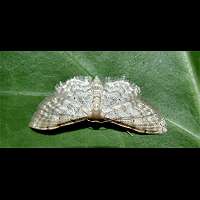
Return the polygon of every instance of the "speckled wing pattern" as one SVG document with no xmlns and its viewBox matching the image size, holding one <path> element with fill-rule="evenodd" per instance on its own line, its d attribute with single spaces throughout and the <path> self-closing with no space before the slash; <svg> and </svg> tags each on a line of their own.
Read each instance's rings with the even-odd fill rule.
<svg viewBox="0 0 200 200">
<path fill-rule="evenodd" d="M 131 102 L 123 104 L 124 105 L 116 106 L 113 110 L 115 111 L 112 113 L 117 113 L 120 109 L 120 115 L 119 113 L 116 115 L 108 114 L 108 118 L 112 119 L 113 123 L 115 123 L 125 127 L 134 129 L 138 132 L 145 133 L 164 133 L 167 131 L 166 126 L 165 120 L 157 113 L 149 106 L 139 101 L 134 102 L 136 103 Z"/>
<path fill-rule="evenodd" d="M 166 123 L 164 119 L 147 104 L 145 103 L 138 97 L 140 93 L 140 89 L 136 84 L 131 84 L 125 80 L 119 80 L 117 81 L 109 81 L 105 83 L 102 98 L 102 110 L 105 120 L 109 120 L 113 123 L 117 124 L 121 126 L 135 130 L 142 133 L 164 133 L 167 131 L 166 127 Z"/>
<path fill-rule="evenodd" d="M 88 113 L 92 106 L 92 96 L 91 83 L 92 79 L 89 77 L 76 77 L 63 83 L 61 83 L 55 87 L 56 90 L 53 95 L 44 99 L 38 107 L 38 110 L 35 112 L 29 125 L 32 128 L 42 130 L 46 130 L 55 129 L 59 127 L 71 124 L 85 120 L 87 117 Z"/>
<path fill-rule="evenodd" d="M 125 78 L 118 80 L 114 80 L 107 78 L 102 82 L 97 76 L 93 79 L 90 77 L 76 77 L 56 86 L 56 91 L 52 96 L 48 97 L 40 104 L 29 125 L 31 128 L 43 130 L 54 129 L 63 126 L 86 120 L 98 122 L 99 121 L 107 121 L 132 130 L 143 133 L 151 133 L 155 134 L 160 133 L 165 133 L 167 130 L 164 118 L 156 112 L 147 104 L 142 101 L 139 97 L 140 89 L 137 85 L 129 83 Z"/>
</svg>

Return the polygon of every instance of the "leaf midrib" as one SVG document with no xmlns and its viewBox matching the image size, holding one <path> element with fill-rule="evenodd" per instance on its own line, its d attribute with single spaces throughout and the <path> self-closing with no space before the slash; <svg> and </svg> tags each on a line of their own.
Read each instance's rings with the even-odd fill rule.
<svg viewBox="0 0 200 200">
<path fill-rule="evenodd" d="M 194 72 L 193 65 L 190 58 L 189 53 L 190 52 L 183 52 L 184 57 L 185 56 L 188 63 L 187 62 L 188 69 L 189 75 L 190 73 L 191 78 L 195 93 L 196 93 L 197 98 L 196 100 L 198 104 L 197 106 L 198 110 L 199 117 L 200 119 L 200 89 L 198 85 L 198 82 L 196 76 Z"/>
</svg>

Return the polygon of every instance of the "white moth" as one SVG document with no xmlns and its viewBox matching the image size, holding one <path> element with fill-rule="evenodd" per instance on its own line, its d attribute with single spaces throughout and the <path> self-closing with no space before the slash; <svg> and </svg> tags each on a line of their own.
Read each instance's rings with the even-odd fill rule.
<svg viewBox="0 0 200 200">
<path fill-rule="evenodd" d="M 29 126 L 34 129 L 45 130 L 50 130 L 65 126 L 86 120 L 94 122 L 110 122 L 118 125 L 122 127 L 144 133 L 153 133 L 151 134 L 163 133 L 167 132 L 165 120 L 148 105 L 139 98 L 140 89 L 137 85 L 129 83 L 126 79 L 114 80 L 107 78 L 102 82 L 97 76 L 93 79 L 87 76 L 88 77 L 75 77 L 63 83 L 61 83 L 55 87 L 56 90 L 52 96 L 45 98 L 43 102 L 39 106 L 37 111 L 33 116 Z"/>
</svg>

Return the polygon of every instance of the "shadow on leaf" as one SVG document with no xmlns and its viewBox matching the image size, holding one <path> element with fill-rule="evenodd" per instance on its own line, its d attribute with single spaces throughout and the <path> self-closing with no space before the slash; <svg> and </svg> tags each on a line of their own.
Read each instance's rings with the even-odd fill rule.
<svg viewBox="0 0 200 200">
<path fill-rule="evenodd" d="M 33 130 L 38 133 L 48 135 L 55 135 L 63 133 L 75 131 L 86 128 L 90 128 L 90 127 L 94 129 L 94 130 L 98 130 L 103 127 L 103 128 L 108 129 L 117 130 L 115 131 L 120 131 L 121 133 L 128 134 L 133 134 L 146 135 L 150 135 L 152 134 L 147 134 L 138 132 L 127 128 L 122 127 L 118 125 L 108 122 L 100 123 L 96 122 L 92 122 L 85 120 L 87 121 L 84 121 L 69 125 L 57 128 L 58 129 L 48 130 L 41 130 L 30 128 Z"/>
</svg>

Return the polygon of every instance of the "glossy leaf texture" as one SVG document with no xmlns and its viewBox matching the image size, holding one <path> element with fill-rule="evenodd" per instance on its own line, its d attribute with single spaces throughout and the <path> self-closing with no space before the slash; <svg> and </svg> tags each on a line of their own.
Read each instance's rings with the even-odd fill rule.
<svg viewBox="0 0 200 200">
<path fill-rule="evenodd" d="M 102 147 L 151 147 L 156 148 L 169 147 L 200 147 L 200 78 L 200 52 L 107 52 L 93 51 L 89 52 L 67 52 L 59 51 L 51 52 L 45 51 L 23 52 L 0 52 L 0 147 Z M 136 83 L 141 89 L 143 99 L 159 111 L 165 118 L 167 122 L 168 132 L 163 135 L 145 135 L 135 134 L 131 136 L 122 130 L 114 127 L 105 126 L 101 125 L 97 128 L 93 126 L 78 125 L 73 128 L 67 128 L 59 133 L 55 134 L 46 134 L 36 132 L 29 128 L 28 124 L 39 103 L 47 96 L 53 92 L 56 84 L 60 81 L 64 81 L 78 75 L 89 75 L 93 76 L 98 75 L 101 79 L 108 76 L 118 78 L 125 76 L 132 82 Z"/>
</svg>

